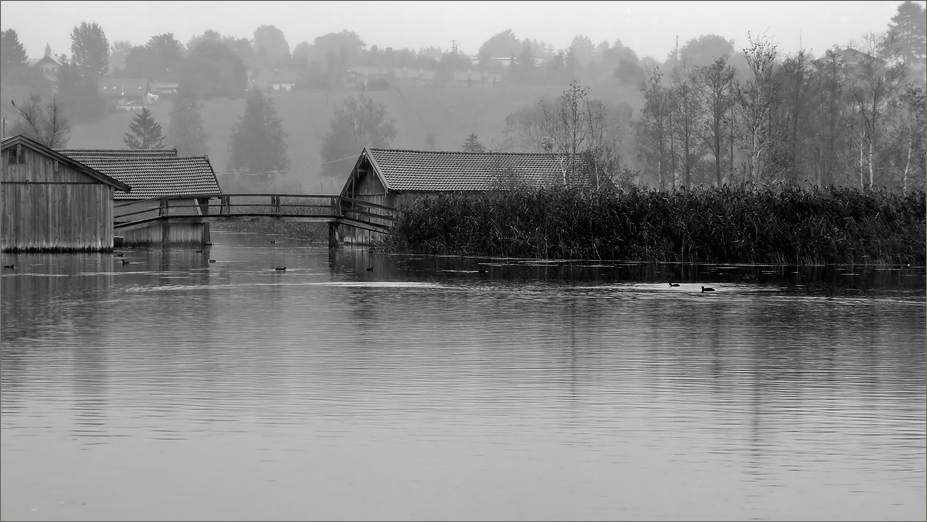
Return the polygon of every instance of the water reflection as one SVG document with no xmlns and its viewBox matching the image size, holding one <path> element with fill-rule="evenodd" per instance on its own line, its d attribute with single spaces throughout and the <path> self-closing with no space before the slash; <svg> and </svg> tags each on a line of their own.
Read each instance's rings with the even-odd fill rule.
<svg viewBox="0 0 927 522">
<path fill-rule="evenodd" d="M 752 267 L 498 260 L 386 255 L 292 243 L 270 245 L 260 237 L 218 234 L 210 250 L 133 250 L 126 265 L 110 254 L 18 257 L 16 273 L 2 274 L 2 518 L 53 518 L 48 475 L 76 484 L 62 490 L 95 505 L 82 518 L 152 517 L 245 518 L 868 518 L 924 518 L 925 273 L 920 269 L 843 268 Z M 124 469 L 147 469 L 131 483 L 107 478 Z M 198 494 L 193 498 L 172 483 L 179 475 Z M 174 499 L 170 513 L 154 497 Z M 113 506 L 114 494 L 132 508 Z M 718 292 L 700 293 L 710 283 Z"/>
</svg>

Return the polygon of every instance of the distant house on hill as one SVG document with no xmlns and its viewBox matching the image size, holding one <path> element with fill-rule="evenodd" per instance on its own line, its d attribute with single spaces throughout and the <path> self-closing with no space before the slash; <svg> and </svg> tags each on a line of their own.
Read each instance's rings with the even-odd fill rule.
<svg viewBox="0 0 927 522">
<path fill-rule="evenodd" d="M 884 63 L 884 60 L 877 57 L 873 57 L 867 53 L 850 48 L 836 50 L 837 55 L 843 63 L 850 67 L 854 67 L 867 60 L 873 60 L 879 63 Z M 834 52 L 829 50 L 828 50 L 823 57 L 820 58 L 814 61 L 819 64 L 826 63 L 829 59 L 828 55 Z"/>
<path fill-rule="evenodd" d="M 46 78 L 52 81 L 57 81 L 58 74 L 61 64 L 50 55 L 46 55 L 32 66 L 39 69 Z"/>
<path fill-rule="evenodd" d="M 250 82 L 251 86 L 266 92 L 295 92 L 297 87 L 297 75 L 291 71 L 269 70 L 270 71 L 262 70 L 252 77 Z"/>
<path fill-rule="evenodd" d="M 436 72 L 422 69 L 402 68 L 396 68 L 391 71 L 390 78 L 395 85 L 405 87 L 428 86 L 435 84 Z"/>
<path fill-rule="evenodd" d="M 543 187 L 564 185 L 569 156 L 561 154 L 523 153 L 474 153 L 365 148 L 357 160 L 341 192 L 341 196 L 393 207 L 410 202 L 418 197 L 451 192 L 483 192 L 491 190 L 506 190 L 520 186 Z M 342 242 L 365 243 L 371 240 L 370 232 L 345 226 L 340 232 Z"/>
<path fill-rule="evenodd" d="M 142 211 L 148 211 L 128 217 L 124 221 L 133 221 L 157 215 L 160 203 L 151 199 L 172 196 L 190 196 L 183 199 L 171 200 L 170 205 L 189 206 L 183 212 L 202 215 L 210 198 L 220 197 L 221 192 L 217 178 L 207 156 L 195 157 L 179 157 L 175 149 L 163 150 L 140 150 L 122 149 L 110 150 L 88 149 L 65 149 L 58 152 L 133 187 L 131 194 L 117 194 L 116 199 L 116 216 Z M 209 223 L 184 223 L 167 226 L 156 225 L 123 232 L 126 245 L 175 244 L 203 244 L 210 241 Z"/>
<path fill-rule="evenodd" d="M 358 90 L 363 91 L 368 90 L 368 85 L 372 82 L 377 81 L 381 81 L 389 82 L 390 76 L 388 69 L 384 67 L 379 67 L 357 66 L 348 70 L 342 79 L 342 85 L 345 90 Z"/>
<path fill-rule="evenodd" d="M 2 230 L 0 242 L 2 251 L 105 251 L 113 248 L 114 193 L 125 196 L 132 189 L 128 185 L 22 135 L 0 139 L 2 154 L 2 175 L 0 179 L 0 206 Z"/>
<path fill-rule="evenodd" d="M 496 87 L 502 85 L 502 75 L 487 72 L 467 70 L 469 71 L 457 71 L 453 73 L 453 85 L 460 87 Z"/>
<path fill-rule="evenodd" d="M 175 82 L 150 82 L 149 87 L 151 93 L 160 96 L 169 96 L 177 94 L 179 83 Z"/>
<path fill-rule="evenodd" d="M 115 105 L 118 109 L 127 110 L 137 110 L 149 104 L 149 100 L 151 100 L 148 80 L 140 79 L 108 78 L 101 81 L 99 85 L 100 92 L 107 101 Z"/>
</svg>

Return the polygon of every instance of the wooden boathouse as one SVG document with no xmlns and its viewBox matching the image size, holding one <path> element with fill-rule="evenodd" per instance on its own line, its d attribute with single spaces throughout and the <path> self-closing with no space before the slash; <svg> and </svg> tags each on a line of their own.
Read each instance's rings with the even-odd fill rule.
<svg viewBox="0 0 927 522">
<path fill-rule="evenodd" d="M 420 197 L 450 192 L 483 192 L 491 190 L 507 190 L 517 187 L 536 187 L 562 185 L 566 177 L 568 156 L 560 154 L 530 153 L 481 153 L 365 148 L 357 160 L 340 194 L 345 197 L 394 208 Z M 336 232 L 339 243 L 368 244 L 379 237 L 379 233 L 340 224 Z M 371 221 L 378 222 L 374 216 Z"/>
<path fill-rule="evenodd" d="M 149 150 L 115 149 L 65 149 L 58 152 L 133 187 L 132 193 L 115 195 L 115 224 L 119 222 L 122 216 L 131 215 L 127 219 L 133 221 L 160 215 L 165 212 L 157 198 L 170 198 L 177 208 L 172 209 L 172 214 L 187 213 L 191 215 L 202 215 L 209 212 L 209 199 L 220 197 L 221 191 L 217 178 L 207 156 L 179 157 L 175 149 Z M 179 245 L 202 245 L 211 242 L 209 223 L 192 221 L 173 222 L 163 221 L 130 230 L 120 231 L 126 246 Z"/>
<path fill-rule="evenodd" d="M 127 195 L 130 191 L 129 185 L 22 135 L 0 139 L 2 154 L 2 174 L 0 178 L 0 210 L 1 215 L 0 251 L 104 251 L 113 249 L 114 194 Z"/>
</svg>

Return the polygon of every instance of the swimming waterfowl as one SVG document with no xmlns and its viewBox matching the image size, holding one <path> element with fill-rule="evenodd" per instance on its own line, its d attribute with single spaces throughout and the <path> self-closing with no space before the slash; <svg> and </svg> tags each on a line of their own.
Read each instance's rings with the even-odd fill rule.
<svg viewBox="0 0 927 522">
<path fill-rule="evenodd" d="M 123 265 L 132 263 L 128 260 L 122 259 L 120 260 Z"/>
<path fill-rule="evenodd" d="M 213 259 L 209 259 L 208 262 L 210 263 L 214 263 L 217 261 Z"/>
<path fill-rule="evenodd" d="M 285 271 L 286 269 L 286 267 L 284 266 L 278 266 L 274 268 L 276 269 L 274 270 L 279 271 Z"/>
<path fill-rule="evenodd" d="M 14 264 L 6 265 L 3 266 L 3 268 L 8 269 L 15 269 L 15 262 Z"/>
<path fill-rule="evenodd" d="M 374 267 L 369 267 L 365 269 L 368 271 L 373 271 L 374 269 Z"/>
<path fill-rule="evenodd" d="M 715 291 L 715 289 L 711 287 L 706 287 L 702 286 L 701 289 L 702 292 L 706 292 Z"/>
<path fill-rule="evenodd" d="M 681 284 L 675 283 L 670 282 L 669 285 L 671 287 L 679 287 L 680 285 Z"/>
</svg>

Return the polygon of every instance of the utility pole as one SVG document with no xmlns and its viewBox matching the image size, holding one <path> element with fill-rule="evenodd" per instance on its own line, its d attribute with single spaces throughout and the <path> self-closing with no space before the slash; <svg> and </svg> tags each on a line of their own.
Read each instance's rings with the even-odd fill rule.
<svg viewBox="0 0 927 522">
<path fill-rule="evenodd" d="M 458 49 L 457 42 L 456 40 L 452 40 L 452 51 L 455 56 L 458 54 Z"/>
</svg>

